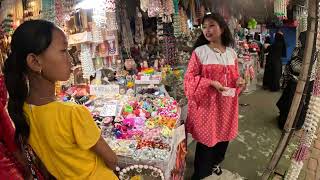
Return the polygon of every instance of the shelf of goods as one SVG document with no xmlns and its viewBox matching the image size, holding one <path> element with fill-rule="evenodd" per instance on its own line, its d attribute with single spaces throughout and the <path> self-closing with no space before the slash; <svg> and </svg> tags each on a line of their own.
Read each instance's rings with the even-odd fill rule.
<svg viewBox="0 0 320 180">
<path fill-rule="evenodd" d="M 244 55 L 240 55 L 238 59 L 238 61 L 239 71 L 241 75 L 245 80 L 247 84 L 246 88 L 243 92 L 243 93 L 248 94 L 253 92 L 257 90 L 257 84 L 258 82 L 257 75 L 259 72 L 258 56 L 257 53 L 249 53 L 251 54 Z"/>
<path fill-rule="evenodd" d="M 177 179 L 182 178 L 185 164 L 186 146 L 185 128 L 180 119 L 181 110 L 177 103 L 173 98 L 166 96 L 167 93 L 163 92 L 159 89 L 141 89 L 136 97 L 128 96 L 119 96 L 115 98 L 97 97 L 89 108 L 94 118 L 101 129 L 103 137 L 109 145 L 117 154 L 121 170 L 119 174 L 120 179 L 124 179 L 136 175 L 146 175 L 162 179 Z"/>
</svg>

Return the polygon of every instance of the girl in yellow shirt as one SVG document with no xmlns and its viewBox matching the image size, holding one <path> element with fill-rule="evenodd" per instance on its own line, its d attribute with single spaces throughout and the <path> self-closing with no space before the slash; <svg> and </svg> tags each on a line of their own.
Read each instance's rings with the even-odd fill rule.
<svg viewBox="0 0 320 180">
<path fill-rule="evenodd" d="M 113 172 L 117 163 L 117 158 L 115 154 L 101 137 L 100 132 L 89 112 L 85 107 L 76 104 L 59 102 L 55 101 L 55 81 L 67 81 L 71 73 L 71 59 L 67 49 L 68 47 L 68 42 L 64 32 L 52 23 L 44 20 L 31 20 L 24 23 L 17 28 L 12 37 L 11 48 L 11 53 L 5 63 L 4 72 L 6 84 L 9 94 L 8 111 L 16 127 L 16 138 L 21 137 L 28 140 L 28 143 L 50 173 L 57 179 L 61 179 L 65 180 L 72 179 L 92 179 L 113 180 L 117 178 Z"/>
</svg>

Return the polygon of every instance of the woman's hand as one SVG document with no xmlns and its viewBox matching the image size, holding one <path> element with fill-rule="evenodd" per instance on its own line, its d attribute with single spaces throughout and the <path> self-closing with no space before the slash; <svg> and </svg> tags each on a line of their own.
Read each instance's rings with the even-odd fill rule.
<svg viewBox="0 0 320 180">
<path fill-rule="evenodd" d="M 246 83 L 244 79 L 241 77 L 240 76 L 236 82 L 237 87 L 243 88 L 244 86 L 245 88 Z"/>
<path fill-rule="evenodd" d="M 216 81 L 212 81 L 211 84 L 211 86 L 215 88 L 215 89 L 221 93 L 224 91 L 228 90 L 230 88 L 222 86 L 220 82 Z"/>
</svg>

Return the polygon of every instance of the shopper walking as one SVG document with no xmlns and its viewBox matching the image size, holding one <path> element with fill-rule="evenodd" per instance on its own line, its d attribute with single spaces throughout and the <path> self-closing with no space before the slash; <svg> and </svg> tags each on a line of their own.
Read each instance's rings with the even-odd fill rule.
<svg viewBox="0 0 320 180">
<path fill-rule="evenodd" d="M 229 142 L 237 136 L 238 128 L 238 96 L 244 84 L 244 80 L 239 76 L 238 69 L 237 55 L 234 50 L 230 47 L 233 43 L 233 39 L 226 23 L 221 15 L 215 13 L 204 16 L 202 23 L 203 32 L 197 41 L 189 63 L 184 82 L 186 95 L 188 99 L 188 107 L 187 132 L 191 133 L 193 137 L 197 142 L 194 164 L 194 173 L 192 179 L 197 180 L 202 179 L 214 173 L 220 176 L 222 172 L 219 164 L 223 161 Z"/>
<path fill-rule="evenodd" d="M 282 32 L 277 32 L 275 35 L 275 39 L 273 44 L 267 50 L 270 54 L 267 56 L 264 74 L 263 81 L 263 86 L 264 88 L 274 92 L 280 90 L 280 81 L 282 74 L 282 62 L 281 58 L 286 56 L 286 46 L 284 37 Z"/>
</svg>

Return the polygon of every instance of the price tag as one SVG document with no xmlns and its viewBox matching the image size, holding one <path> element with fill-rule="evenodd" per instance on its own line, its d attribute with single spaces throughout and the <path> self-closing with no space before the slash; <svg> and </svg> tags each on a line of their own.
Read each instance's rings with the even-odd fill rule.
<svg viewBox="0 0 320 180">
<path fill-rule="evenodd" d="M 90 95 L 103 96 L 114 96 L 119 94 L 120 87 L 118 86 L 120 85 L 90 85 Z"/>
<path fill-rule="evenodd" d="M 106 117 L 115 116 L 117 115 L 118 104 L 116 103 L 106 103 L 103 107 L 101 111 L 100 112 L 100 116 Z"/>
</svg>

